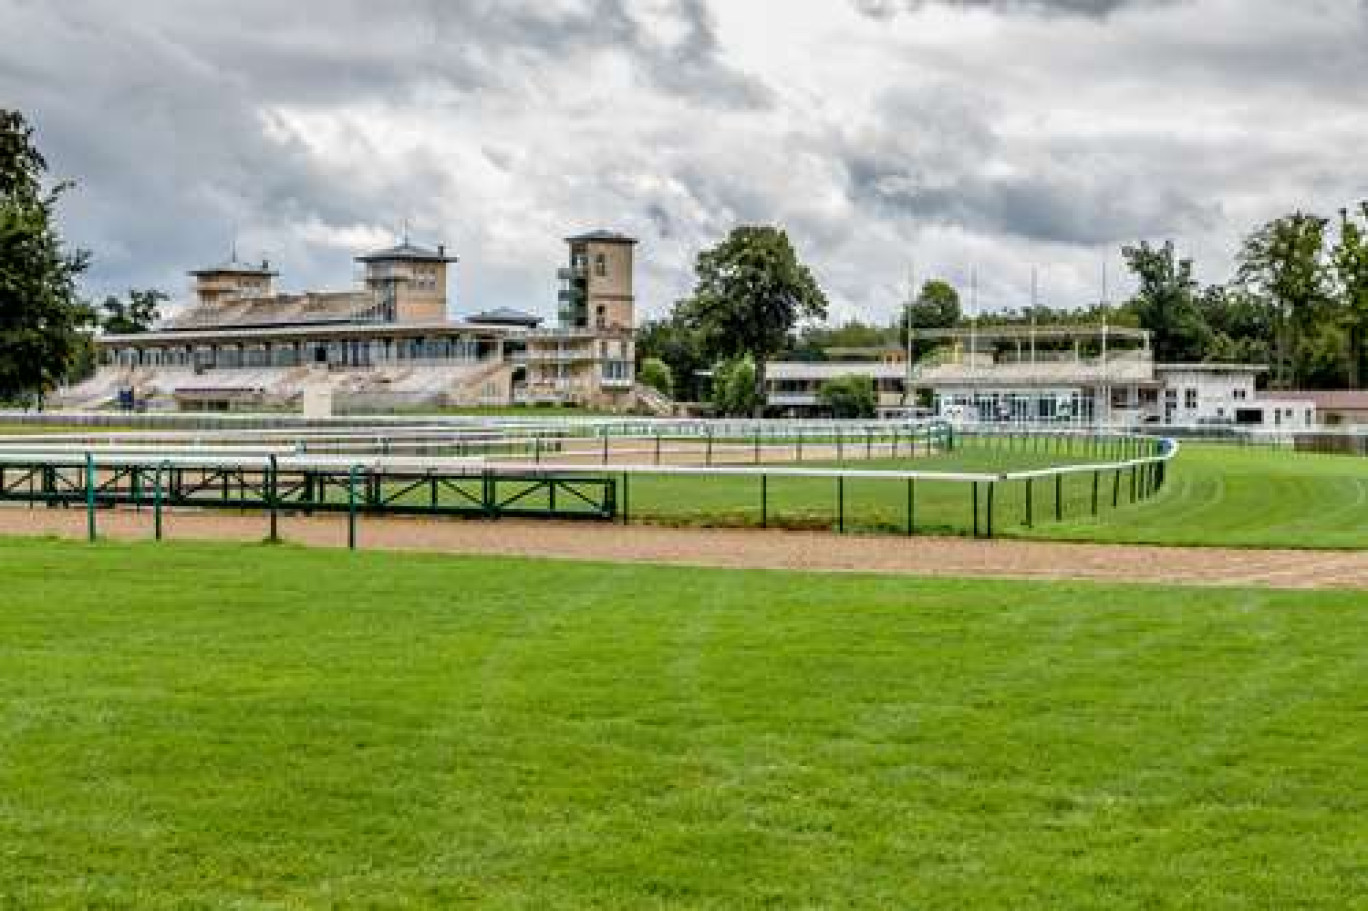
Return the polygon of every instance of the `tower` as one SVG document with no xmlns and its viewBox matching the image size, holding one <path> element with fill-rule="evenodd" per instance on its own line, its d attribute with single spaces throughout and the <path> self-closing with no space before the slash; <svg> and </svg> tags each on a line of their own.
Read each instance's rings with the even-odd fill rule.
<svg viewBox="0 0 1368 911">
<path fill-rule="evenodd" d="M 356 257 L 357 261 L 363 264 L 365 286 L 379 295 L 384 320 L 399 322 L 444 322 L 447 318 L 447 279 L 448 265 L 458 260 L 447 255 L 443 245 L 431 250 L 412 244 L 405 238 L 399 245 Z"/>
<path fill-rule="evenodd" d="M 244 297 L 264 297 L 273 293 L 273 280 L 278 275 L 264 258 L 258 266 L 239 262 L 235 250 L 228 260 L 220 264 L 189 272 L 195 281 L 194 290 L 199 304 L 209 306 Z"/>
<path fill-rule="evenodd" d="M 635 239 L 616 232 L 602 230 L 565 238 L 569 248 L 570 266 L 560 270 L 559 321 L 562 328 L 584 328 L 597 330 L 628 331 L 634 328 L 634 297 L 633 284 Z"/>
</svg>

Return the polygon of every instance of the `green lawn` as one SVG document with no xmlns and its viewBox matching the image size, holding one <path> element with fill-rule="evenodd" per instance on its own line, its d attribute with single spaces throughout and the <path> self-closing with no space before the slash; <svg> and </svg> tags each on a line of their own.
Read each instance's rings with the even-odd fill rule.
<svg viewBox="0 0 1368 911">
<path fill-rule="evenodd" d="M 936 581 L 335 552 L 264 547 L 0 541 L 0 907 L 203 908 L 439 907 L 524 908 L 1346 908 L 1368 896 L 1368 647 L 1364 595 Z"/>
<path fill-rule="evenodd" d="M 1173 464 L 1168 484 L 1154 500 L 1114 512 L 1104 510 L 1098 522 L 1077 513 L 1083 520 L 1039 526 L 1033 531 L 1010 530 L 1014 533 L 1061 539 L 1166 544 L 1359 549 L 1368 547 L 1368 460 L 1358 456 L 1299 453 L 1286 450 L 1194 445 L 1185 447 Z"/>
</svg>

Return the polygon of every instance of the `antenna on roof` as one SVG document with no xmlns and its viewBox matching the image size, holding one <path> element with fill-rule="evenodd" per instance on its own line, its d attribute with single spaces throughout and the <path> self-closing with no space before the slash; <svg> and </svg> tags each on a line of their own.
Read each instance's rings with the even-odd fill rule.
<svg viewBox="0 0 1368 911">
<path fill-rule="evenodd" d="M 410 240 L 410 226 L 409 219 L 407 216 L 402 220 L 401 227 L 401 241 L 403 245 L 408 245 Z"/>
<path fill-rule="evenodd" d="M 915 260 L 909 262 L 908 279 L 908 296 L 904 309 L 904 313 L 906 336 L 906 374 L 903 401 L 904 406 L 911 406 L 911 402 L 913 370 L 913 344 L 914 328 L 912 324 L 912 309 L 915 305 L 917 296 Z"/>
<path fill-rule="evenodd" d="M 1032 266 L 1031 277 L 1030 348 L 1031 362 L 1033 366 L 1036 362 L 1036 340 L 1038 297 L 1038 270 L 1036 266 Z"/>
<path fill-rule="evenodd" d="M 971 332 L 969 356 L 970 373 L 971 377 L 975 373 L 977 348 L 978 302 L 978 278 L 976 265 L 971 270 L 970 282 L 971 286 Z"/>
</svg>

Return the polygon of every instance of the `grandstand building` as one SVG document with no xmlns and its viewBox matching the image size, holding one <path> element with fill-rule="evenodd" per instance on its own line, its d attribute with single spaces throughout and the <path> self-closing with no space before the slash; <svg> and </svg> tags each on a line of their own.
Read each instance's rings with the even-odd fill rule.
<svg viewBox="0 0 1368 911">
<path fill-rule="evenodd" d="M 909 363 L 904 349 L 832 350 L 824 362 L 772 362 L 767 369 L 768 401 L 776 410 L 795 416 L 821 413 L 819 390 L 826 380 L 849 375 L 868 376 L 874 383 L 878 407 L 885 414 L 918 413 L 966 422 L 1143 425 L 1227 425 L 1276 429 L 1302 429 L 1316 425 L 1316 407 L 1313 401 L 1260 394 L 1256 379 L 1268 369 L 1259 365 L 1217 364 L 1164 364 L 1155 362 L 1148 331 L 1104 326 L 1005 327 L 917 331 L 918 357 Z"/>
<path fill-rule="evenodd" d="M 269 262 L 247 263 L 236 259 L 192 271 L 194 302 L 146 333 L 97 337 L 100 366 L 94 378 L 62 394 L 65 407 L 98 408 L 119 402 L 157 409 L 229 411 L 298 408 L 306 392 L 322 388 L 341 411 L 542 404 L 624 410 L 638 405 L 633 371 L 635 306 L 633 282 L 635 240 L 615 232 L 599 231 L 568 238 L 569 262 L 560 272 L 559 325 L 544 328 L 540 317 L 504 308 L 455 319 L 449 315 L 448 274 L 457 260 L 441 246 L 431 250 L 409 242 L 356 257 L 362 269 L 357 288 L 340 291 L 278 292 Z"/>
</svg>

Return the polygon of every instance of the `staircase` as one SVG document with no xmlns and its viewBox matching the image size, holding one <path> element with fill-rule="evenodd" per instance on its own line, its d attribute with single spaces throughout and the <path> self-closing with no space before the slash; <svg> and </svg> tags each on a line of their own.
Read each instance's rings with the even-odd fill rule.
<svg viewBox="0 0 1368 911">
<path fill-rule="evenodd" d="M 637 403 L 655 416 L 666 417 L 674 416 L 675 410 L 675 403 L 653 387 L 638 383 L 633 386 L 633 392 Z"/>
</svg>

